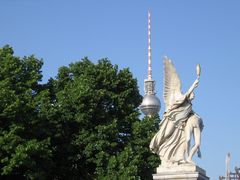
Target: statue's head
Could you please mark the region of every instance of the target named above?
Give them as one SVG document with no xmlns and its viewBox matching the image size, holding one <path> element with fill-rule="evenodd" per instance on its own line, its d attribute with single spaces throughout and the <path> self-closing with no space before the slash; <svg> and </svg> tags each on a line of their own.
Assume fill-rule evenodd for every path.
<svg viewBox="0 0 240 180">
<path fill-rule="evenodd" d="M 189 97 L 190 100 L 193 100 L 195 96 L 194 92 L 191 92 L 190 96 Z"/>
</svg>

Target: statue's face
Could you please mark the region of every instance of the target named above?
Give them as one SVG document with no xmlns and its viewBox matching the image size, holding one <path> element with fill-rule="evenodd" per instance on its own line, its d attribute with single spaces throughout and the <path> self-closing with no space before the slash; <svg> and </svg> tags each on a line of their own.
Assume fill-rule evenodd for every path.
<svg viewBox="0 0 240 180">
<path fill-rule="evenodd" d="M 192 100 L 194 99 L 195 95 L 192 91 L 192 93 L 190 95 L 189 99 Z"/>
</svg>

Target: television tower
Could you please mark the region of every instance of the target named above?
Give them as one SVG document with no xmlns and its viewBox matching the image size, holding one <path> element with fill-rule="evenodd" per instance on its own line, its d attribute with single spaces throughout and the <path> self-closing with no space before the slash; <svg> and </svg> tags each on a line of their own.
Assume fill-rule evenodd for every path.
<svg viewBox="0 0 240 180">
<path fill-rule="evenodd" d="M 151 116 L 157 114 L 160 110 L 160 101 L 156 95 L 155 90 L 155 82 L 152 78 L 152 67 L 151 48 L 151 33 L 150 21 L 151 15 L 149 10 L 148 13 L 148 77 L 144 82 L 144 86 L 145 94 L 142 102 L 140 106 L 140 110 L 147 116 Z"/>
</svg>

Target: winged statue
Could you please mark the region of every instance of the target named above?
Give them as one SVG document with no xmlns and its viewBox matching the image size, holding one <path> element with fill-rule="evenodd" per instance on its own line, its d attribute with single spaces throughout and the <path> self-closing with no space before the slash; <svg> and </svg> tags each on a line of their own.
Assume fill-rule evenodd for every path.
<svg viewBox="0 0 240 180">
<path fill-rule="evenodd" d="M 203 124 L 202 120 L 199 115 L 194 112 L 192 108 L 192 101 L 194 97 L 194 89 L 198 86 L 200 77 L 201 70 L 200 65 L 197 65 L 197 77 L 187 92 L 183 94 L 181 90 L 181 82 L 176 70 L 172 62 L 169 58 L 165 57 L 164 62 L 164 95 L 165 111 L 162 120 L 159 125 L 159 130 L 152 139 L 150 145 L 150 149 L 155 153 L 159 155 L 161 160 L 161 165 L 164 166 L 178 165 L 182 163 L 188 163 L 195 164 L 192 160 L 193 155 L 197 152 L 199 157 L 201 156 L 200 150 L 201 136 L 201 132 L 203 128 Z M 190 149 L 190 143 L 192 133 L 194 136 L 195 145 Z"/>
</svg>

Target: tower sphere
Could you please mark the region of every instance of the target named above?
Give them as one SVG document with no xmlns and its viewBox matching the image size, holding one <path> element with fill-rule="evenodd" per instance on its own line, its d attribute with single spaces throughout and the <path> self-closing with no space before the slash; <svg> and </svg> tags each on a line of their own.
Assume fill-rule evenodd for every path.
<svg viewBox="0 0 240 180">
<path fill-rule="evenodd" d="M 160 110 L 160 106 L 161 107 L 160 101 L 157 96 L 153 95 L 146 94 L 148 95 L 145 95 L 142 102 L 140 106 L 140 110 L 145 114 L 143 115 L 150 116 L 157 114 Z"/>
</svg>

